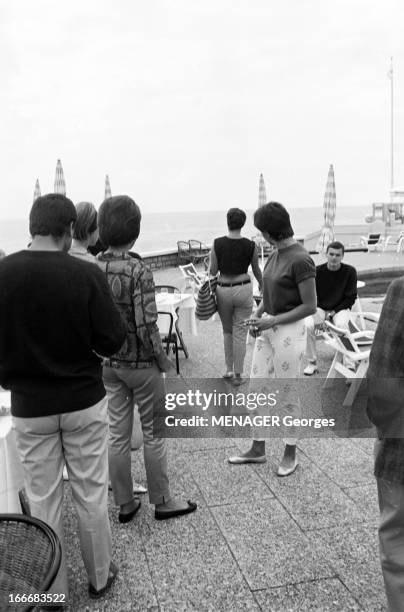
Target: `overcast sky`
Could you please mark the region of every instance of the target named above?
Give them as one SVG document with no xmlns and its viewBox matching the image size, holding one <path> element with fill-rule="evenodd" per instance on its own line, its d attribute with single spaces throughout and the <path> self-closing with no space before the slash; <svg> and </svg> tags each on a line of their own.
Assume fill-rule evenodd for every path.
<svg viewBox="0 0 404 612">
<path fill-rule="evenodd" d="M 1 197 L 0 218 L 26 217 L 31 204 L 35 181 L 38 176 L 43 194 L 52 190 L 57 158 L 61 158 L 67 185 L 67 195 L 76 202 L 87 198 L 98 206 L 103 198 L 105 173 L 109 174 L 113 194 L 128 193 L 138 202 L 143 211 L 221 209 L 236 205 L 253 209 L 257 204 L 259 172 L 264 174 L 268 196 L 289 206 L 322 204 L 329 163 L 334 164 L 338 206 L 365 205 L 387 198 L 390 176 L 389 112 L 390 96 L 388 73 L 391 54 L 395 60 L 395 185 L 404 184 L 404 138 L 400 136 L 404 125 L 404 10 L 402 0 L 275 0 L 72 0 L 61 2 L 42 0 L 0 0 L 1 135 L 0 140 Z"/>
</svg>

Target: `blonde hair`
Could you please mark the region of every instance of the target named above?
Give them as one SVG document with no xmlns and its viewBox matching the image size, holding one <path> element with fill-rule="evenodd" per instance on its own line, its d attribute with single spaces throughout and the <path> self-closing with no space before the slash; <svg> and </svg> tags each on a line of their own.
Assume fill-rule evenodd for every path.
<svg viewBox="0 0 404 612">
<path fill-rule="evenodd" d="M 97 228 L 97 212 L 95 206 L 89 202 L 81 202 L 76 205 L 77 219 L 74 226 L 73 234 L 73 238 L 79 241 L 85 241 Z"/>
</svg>

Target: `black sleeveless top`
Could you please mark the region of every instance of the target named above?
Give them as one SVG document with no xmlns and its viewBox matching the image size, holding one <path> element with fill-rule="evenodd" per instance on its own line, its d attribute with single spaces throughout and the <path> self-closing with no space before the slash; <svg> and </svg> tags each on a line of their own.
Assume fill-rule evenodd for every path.
<svg viewBox="0 0 404 612">
<path fill-rule="evenodd" d="M 218 270 L 222 273 L 228 275 L 238 275 L 246 273 L 251 262 L 255 248 L 255 243 L 247 238 L 241 238 L 235 239 L 225 236 L 214 239 L 214 248 L 218 264 Z"/>
</svg>

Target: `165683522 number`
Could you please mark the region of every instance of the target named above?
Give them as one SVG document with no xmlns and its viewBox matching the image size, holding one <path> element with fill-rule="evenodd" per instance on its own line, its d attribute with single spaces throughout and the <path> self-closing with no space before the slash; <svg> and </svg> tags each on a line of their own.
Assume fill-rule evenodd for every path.
<svg viewBox="0 0 404 612">
<path fill-rule="evenodd" d="M 30 603 L 49 603 L 62 604 L 66 603 L 66 595 L 63 593 L 9 593 L 9 604 Z"/>
</svg>

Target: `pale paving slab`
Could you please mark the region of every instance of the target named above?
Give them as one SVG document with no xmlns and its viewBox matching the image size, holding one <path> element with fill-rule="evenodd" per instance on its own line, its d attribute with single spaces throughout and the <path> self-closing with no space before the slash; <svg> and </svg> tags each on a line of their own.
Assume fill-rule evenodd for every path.
<svg viewBox="0 0 404 612">
<path fill-rule="evenodd" d="M 262 610 L 270 612 L 341 612 L 342 610 L 346 612 L 364 610 L 337 577 L 328 579 L 309 581 L 261 591 L 256 591 L 255 596 Z"/>
<path fill-rule="evenodd" d="M 299 441 L 299 446 L 308 457 L 335 482 L 343 488 L 373 483 L 374 479 L 373 472 L 373 462 L 369 455 L 361 449 L 360 445 L 353 440 L 343 439 L 305 439 Z"/>
<path fill-rule="evenodd" d="M 286 478 L 280 478 L 275 475 L 279 460 L 281 448 L 274 452 L 272 445 L 267 445 L 267 464 L 254 468 L 266 482 L 277 498 L 284 506 L 298 524 L 302 530 L 317 529 L 339 525 L 353 520 L 360 521 L 362 517 L 360 511 L 353 501 L 312 462 L 302 453 L 298 453 L 299 464 L 294 474 Z"/>
<path fill-rule="evenodd" d="M 370 456 L 372 463 L 373 463 L 374 452 L 374 448 L 376 436 L 375 434 L 373 437 L 369 438 L 361 438 L 353 440 L 352 439 L 352 443 L 357 445 L 364 452 Z"/>
<path fill-rule="evenodd" d="M 139 526 L 160 609 L 169 612 L 187 611 L 245 610 L 258 611 L 259 608 L 225 540 L 207 508 L 198 508 L 197 512 L 185 517 L 168 521 L 157 522 L 150 518 Z"/>
<path fill-rule="evenodd" d="M 238 453 L 238 448 L 232 447 L 223 449 L 215 449 L 193 453 L 190 465 L 190 469 L 202 492 L 207 504 L 211 506 L 240 503 L 250 500 L 258 502 L 262 500 L 273 498 L 273 494 L 259 476 L 252 470 L 250 465 L 228 465 L 228 457 Z"/>
<path fill-rule="evenodd" d="M 335 574 L 322 554 L 317 553 L 308 539 L 277 500 L 264 500 L 211 508 L 213 513 L 251 589 L 254 590 L 285 585 L 289 583 L 331 577 Z"/>
<path fill-rule="evenodd" d="M 379 523 L 379 511 L 377 491 L 376 480 L 373 484 L 344 489 L 345 493 L 354 501 L 359 511 L 363 521 L 364 521 L 371 526 L 377 528 Z"/>
<path fill-rule="evenodd" d="M 193 438 L 173 438 L 167 439 L 168 448 L 170 453 L 176 454 L 181 453 L 192 453 L 198 451 L 207 451 L 213 449 L 223 449 L 227 447 L 229 448 L 234 446 L 234 440 L 230 438 L 204 438 L 197 437 Z M 192 461 L 191 457 L 188 461 Z"/>
<path fill-rule="evenodd" d="M 367 611 L 384 610 L 386 606 L 383 581 L 380 566 L 378 545 L 377 530 L 371 526 L 365 523 L 361 525 L 353 524 L 308 533 L 317 553 L 326 557 L 336 573 L 352 594 Z"/>
<path fill-rule="evenodd" d="M 180 373 L 185 378 L 192 378 L 197 372 L 199 377 L 220 377 L 226 370 L 224 358 L 223 337 L 220 320 L 216 316 L 216 320 L 201 321 L 197 323 L 198 331 L 198 336 L 191 335 L 183 331 L 184 340 L 189 352 L 189 357 L 187 360 L 181 350 L 179 353 L 180 363 Z M 247 374 L 250 370 L 253 345 L 250 341 L 247 345 L 247 352 L 243 371 Z"/>
</svg>

